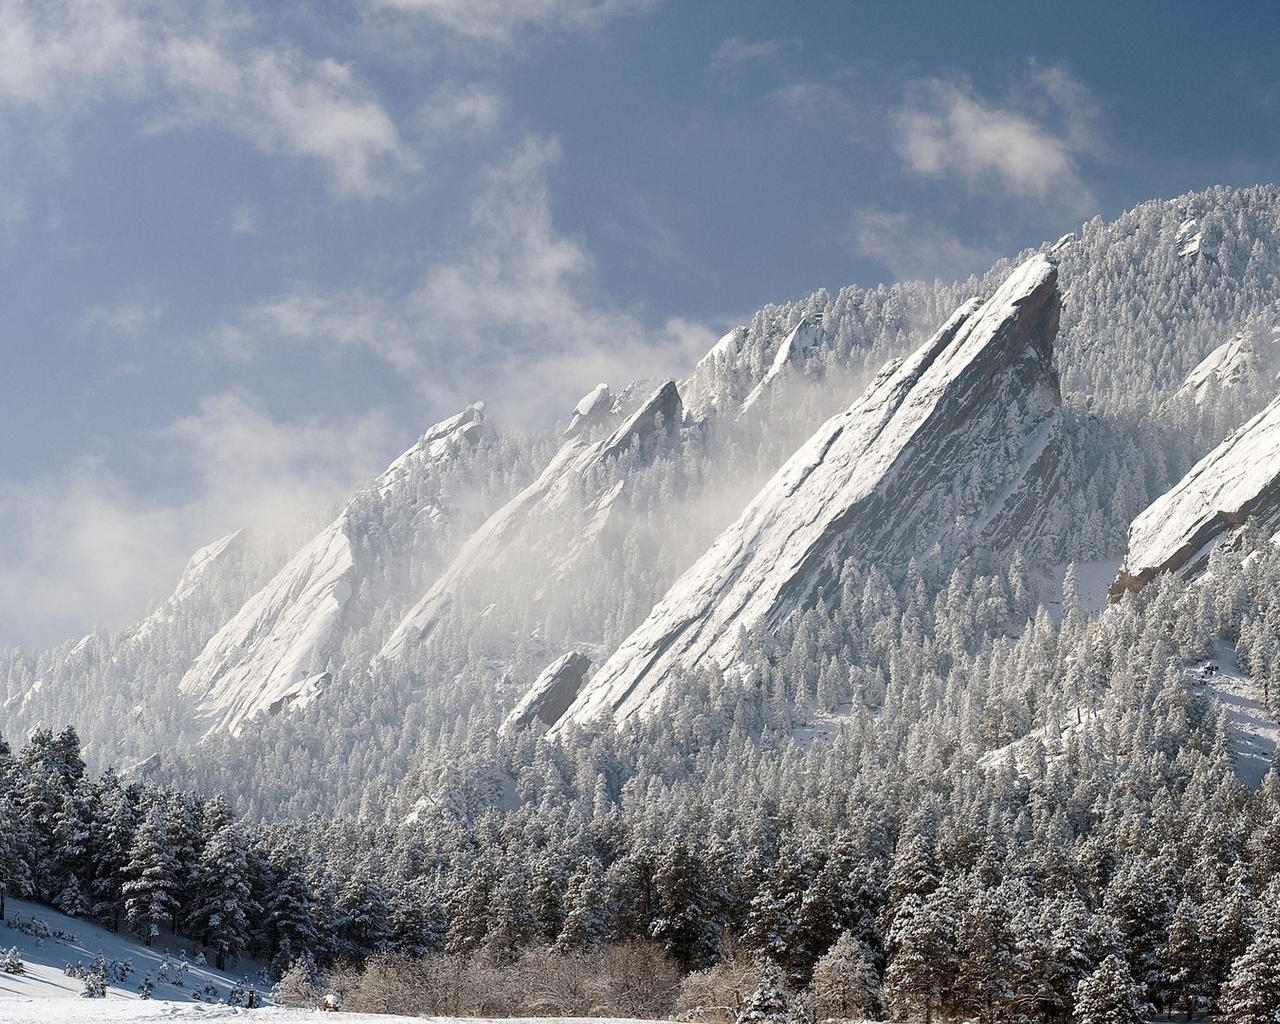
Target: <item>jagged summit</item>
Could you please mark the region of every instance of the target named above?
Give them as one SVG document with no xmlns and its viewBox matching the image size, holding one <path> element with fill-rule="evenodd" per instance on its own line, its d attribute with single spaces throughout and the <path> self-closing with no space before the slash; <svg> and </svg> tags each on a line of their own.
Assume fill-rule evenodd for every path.
<svg viewBox="0 0 1280 1024">
<path fill-rule="evenodd" d="M 211 638 L 181 680 L 180 689 L 198 702 L 198 713 L 213 725 L 238 735 L 248 720 L 261 713 L 273 714 L 291 706 L 303 707 L 320 693 L 330 678 L 324 667 L 341 641 L 341 625 L 348 604 L 374 569 L 353 543 L 353 533 L 361 527 L 355 514 L 359 494 L 337 518 L 304 547 Z M 483 403 L 477 403 L 432 427 L 362 492 L 384 503 L 401 501 L 417 472 L 452 457 L 459 448 L 477 441 L 484 421 Z"/>
<path fill-rule="evenodd" d="M 821 341 L 822 314 L 812 314 L 804 317 L 801 321 L 782 342 L 767 373 L 753 389 L 743 403 L 740 415 L 747 413 L 778 378 L 792 365 L 803 360 L 805 353 L 819 345 Z"/>
<path fill-rule="evenodd" d="M 1280 528 L 1280 396 L 1195 465 L 1175 486 L 1161 496 L 1136 518 L 1130 526 L 1126 556 L 1111 590 L 1112 600 L 1118 600 L 1127 592 L 1136 592 L 1162 572 L 1174 572 L 1191 579 L 1203 571 L 1214 548 L 1229 541 L 1251 517 L 1271 533 Z"/>
<path fill-rule="evenodd" d="M 1055 461 L 1052 446 L 1061 398 L 1051 360 L 1061 304 L 1055 264 L 1039 255 L 1016 269 L 986 304 L 974 299 L 962 306 L 928 342 L 901 364 L 888 366 L 854 405 L 829 421 L 779 470 L 738 519 L 673 587 L 645 621 L 611 656 L 577 699 L 565 718 L 584 723 L 603 713 L 623 720 L 652 706 L 672 668 L 732 667 L 741 628 L 762 624 L 771 628 L 814 600 L 832 581 L 832 565 L 847 557 L 873 554 L 882 563 L 902 562 L 949 533 L 962 532 L 976 540 L 1004 543 L 1026 536 L 1042 512 Z"/>
<path fill-rule="evenodd" d="M 378 655 L 384 662 L 401 658 L 432 632 L 454 602 L 457 589 L 480 574 L 516 559 L 524 563 L 541 558 L 551 578 L 562 573 L 603 530 L 623 484 L 606 476 L 593 479 L 593 470 L 637 446 L 643 454 L 677 433 L 683 420 L 683 405 L 675 381 L 666 381 L 604 440 L 592 443 L 577 435 L 564 444 L 536 480 L 499 509 L 466 542 L 454 560 L 401 621 Z M 553 531 L 548 526 L 550 519 L 573 521 L 572 530 Z"/>
</svg>

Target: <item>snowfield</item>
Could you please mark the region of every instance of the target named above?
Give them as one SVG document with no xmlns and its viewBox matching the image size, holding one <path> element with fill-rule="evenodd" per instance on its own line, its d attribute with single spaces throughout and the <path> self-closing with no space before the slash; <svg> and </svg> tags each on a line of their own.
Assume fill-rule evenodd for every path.
<svg viewBox="0 0 1280 1024">
<path fill-rule="evenodd" d="M 460 1018 L 426 1017 L 363 1013 L 326 1012 L 315 1009 L 297 1009 L 270 1007 L 256 1009 L 164 1000 L 138 1001 L 112 1000 L 62 1000 L 0 997 L 0 1020 L 8 1024 L 125 1024 L 161 1020 L 169 1022 L 203 1022 L 239 1020 L 247 1024 L 305 1024 L 310 1021 L 331 1024 L 349 1021 L 367 1021 L 385 1024 L 521 1024 L 537 1021 L 544 1024 L 656 1024 L 652 1021 L 602 1018 Z"/>
<path fill-rule="evenodd" d="M 164 935 L 149 949 L 131 935 L 115 933 L 35 903 L 9 898 L 6 902 L 6 919 L 0 923 L 0 957 L 15 948 L 24 968 L 21 974 L 0 971 L 0 1021 L 105 1019 L 130 1021 L 133 1017 L 108 1015 L 104 1009 L 128 1001 L 141 1020 L 154 1015 L 149 1006 L 167 1006 L 168 1019 L 187 1019 L 174 1017 L 179 1001 L 189 1003 L 193 1012 L 234 1011 L 235 1007 L 212 1005 L 226 1000 L 233 987 L 247 989 L 252 984 L 261 998 L 269 992 L 273 984 L 262 976 L 260 964 L 242 961 L 232 971 L 219 971 L 198 962 L 201 954 L 195 942 Z M 118 970 L 107 979 L 105 998 L 79 999 L 85 982 L 64 972 L 67 966 L 79 963 L 89 970 L 98 956 L 108 964 L 129 964 L 127 976 Z M 138 988 L 147 977 L 153 981 L 152 1000 L 142 1000 Z M 74 1007 L 84 1002 L 84 1016 L 75 1016 Z"/>
<path fill-rule="evenodd" d="M 251 1010 L 223 1005 L 157 1000 L 144 1001 L 119 999 L 81 1000 L 0 997 L 0 1021 L 10 1024 L 130 1024 L 134 1022 L 163 1020 L 171 1022 L 240 1020 L 280 1024 L 322 1021 L 332 1024 L 339 1021 L 377 1021 L 386 1024 L 420 1024 L 425 1018 L 376 1014 L 351 1014 L 269 1007 Z"/>
</svg>

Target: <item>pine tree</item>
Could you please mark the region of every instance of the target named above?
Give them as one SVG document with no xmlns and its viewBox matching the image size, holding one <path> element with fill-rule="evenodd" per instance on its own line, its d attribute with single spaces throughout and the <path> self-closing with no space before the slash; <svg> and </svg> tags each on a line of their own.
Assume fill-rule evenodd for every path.
<svg viewBox="0 0 1280 1024">
<path fill-rule="evenodd" d="M 1255 939 L 1246 950 L 1232 965 L 1229 977 L 1223 985 L 1219 1005 L 1219 1013 L 1214 1019 L 1225 1024 L 1277 1024 L 1280 1020 L 1280 935 L 1264 934 Z"/>
<path fill-rule="evenodd" d="M 220 827 L 205 844 L 196 873 L 196 891 L 191 900 L 192 907 L 188 919 L 194 932 L 205 946 L 213 950 L 217 970 L 225 970 L 228 957 L 236 954 L 248 945 L 250 937 L 250 919 L 260 913 L 261 908 L 254 906 L 251 899 L 248 844 L 239 825 L 232 823 Z"/>
<path fill-rule="evenodd" d="M 149 947 L 160 932 L 161 925 L 170 920 L 178 903 L 177 894 L 179 865 L 169 846 L 165 808 L 159 800 L 154 800 L 148 808 L 131 845 L 122 892 L 126 917 L 130 925 L 144 940 L 144 944 Z"/>
<path fill-rule="evenodd" d="M 598 860 L 594 858 L 584 858 L 570 880 L 565 900 L 566 913 L 564 926 L 554 945 L 558 951 L 592 948 L 603 944 L 608 935 L 605 900 L 607 896 L 605 876 Z"/>
<path fill-rule="evenodd" d="M 1144 1024 L 1148 1007 L 1143 994 L 1142 986 L 1135 982 L 1125 962 L 1113 954 L 1107 956 L 1095 971 L 1079 983 L 1075 995 L 1074 1019 L 1078 1024 Z"/>
<path fill-rule="evenodd" d="M 874 953 L 846 930 L 826 953 L 820 958 L 814 968 L 811 986 L 819 1018 L 878 1019 L 883 1011 L 879 980 L 874 964 Z"/>
</svg>

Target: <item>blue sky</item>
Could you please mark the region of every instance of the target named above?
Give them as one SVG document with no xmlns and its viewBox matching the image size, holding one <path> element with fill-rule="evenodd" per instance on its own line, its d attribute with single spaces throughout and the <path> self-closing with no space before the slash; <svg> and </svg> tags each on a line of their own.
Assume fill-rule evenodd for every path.
<svg viewBox="0 0 1280 1024">
<path fill-rule="evenodd" d="M 762 305 L 852 283 L 968 275 L 1005 255 L 1146 201 L 1212 185 L 1276 181 L 1280 146 L 1279 10 L 1274 4 L 1084 3 L 1062 5 L 713 0 L 369 0 L 293 3 L 0 0 L 0 333 L 6 360 L 0 394 L 0 643 L 38 645 L 128 623 L 169 590 L 191 550 L 246 522 L 281 522 L 296 509 L 324 507 L 376 472 L 430 423 L 482 398 L 499 424 L 551 423 L 596 381 L 685 372 L 718 335 Z"/>
</svg>

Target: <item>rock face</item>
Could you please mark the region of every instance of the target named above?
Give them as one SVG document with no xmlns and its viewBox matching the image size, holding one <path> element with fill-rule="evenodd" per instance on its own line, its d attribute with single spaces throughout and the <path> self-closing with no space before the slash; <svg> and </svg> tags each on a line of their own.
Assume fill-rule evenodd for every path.
<svg viewBox="0 0 1280 1024">
<path fill-rule="evenodd" d="M 1061 304 L 1055 265 L 1041 255 L 1018 267 L 987 303 L 971 300 L 908 360 L 888 365 L 855 404 L 823 426 L 771 479 L 739 518 L 675 584 L 642 624 L 602 666 L 560 722 L 586 722 L 605 714 L 620 722 L 653 707 L 672 669 L 733 668 L 741 628 L 777 626 L 795 611 L 814 603 L 835 581 L 834 566 L 847 557 L 872 556 L 885 564 L 898 564 L 948 538 L 998 546 L 1049 533 L 1046 496 L 1054 482 L 1060 394 L 1051 361 Z"/>
<path fill-rule="evenodd" d="M 1173 572 L 1190 579 L 1202 572 L 1213 550 L 1233 537 L 1251 517 L 1273 534 L 1280 525 L 1280 397 L 1197 463 L 1182 480 L 1143 511 L 1130 526 L 1125 559 L 1110 592 L 1114 601 L 1127 592 L 1137 592 L 1159 573 Z"/>
<path fill-rule="evenodd" d="M 352 542 L 353 504 L 301 550 L 212 637 L 181 680 L 180 689 L 197 700 L 197 710 L 215 728 L 224 728 L 238 736 L 247 721 L 259 713 L 275 714 L 291 706 L 303 707 L 323 690 L 330 676 L 321 670 L 342 640 L 340 629 L 346 607 L 371 567 L 362 565 Z M 375 500 L 398 501 L 400 488 L 426 465 L 449 458 L 460 446 L 474 442 L 483 424 L 483 406 L 479 403 L 431 428 L 414 446 L 403 454 L 365 491 Z"/>
<path fill-rule="evenodd" d="M 580 436 L 567 441 L 536 480 L 490 517 L 465 543 L 455 559 L 407 614 L 383 646 L 378 658 L 388 661 L 402 658 L 433 631 L 453 604 L 457 589 L 484 572 L 497 571 L 516 561 L 526 568 L 531 563 L 544 564 L 548 579 L 556 579 L 603 530 L 622 487 L 621 481 L 613 482 L 611 475 L 595 473 L 596 468 L 638 446 L 642 453 L 678 433 L 683 417 L 681 397 L 674 381 L 666 381 L 607 438 L 590 444 Z"/>
<path fill-rule="evenodd" d="M 806 317 L 792 330 L 779 347 L 770 368 L 765 375 L 749 394 L 742 406 L 740 415 L 745 414 L 786 370 L 791 365 L 802 362 L 805 353 L 819 345 L 821 340 L 821 314 L 815 314 Z"/>
<path fill-rule="evenodd" d="M 560 658 L 542 672 L 526 694 L 503 722 L 502 731 L 509 734 L 539 722 L 548 727 L 554 725 L 570 707 L 580 690 L 591 661 L 586 655 L 572 650 Z"/>
</svg>

